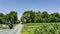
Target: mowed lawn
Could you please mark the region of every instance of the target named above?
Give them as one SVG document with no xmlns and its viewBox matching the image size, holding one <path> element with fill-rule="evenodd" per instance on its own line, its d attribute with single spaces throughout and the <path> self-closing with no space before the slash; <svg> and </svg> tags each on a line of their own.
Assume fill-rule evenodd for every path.
<svg viewBox="0 0 60 34">
<path fill-rule="evenodd" d="M 25 26 L 23 23 L 23 28 L 21 32 L 23 34 L 34 34 L 34 30 L 38 27 L 42 25 L 44 26 L 47 25 L 51 27 L 52 25 L 56 24 L 60 24 L 60 23 L 27 23 Z"/>
</svg>

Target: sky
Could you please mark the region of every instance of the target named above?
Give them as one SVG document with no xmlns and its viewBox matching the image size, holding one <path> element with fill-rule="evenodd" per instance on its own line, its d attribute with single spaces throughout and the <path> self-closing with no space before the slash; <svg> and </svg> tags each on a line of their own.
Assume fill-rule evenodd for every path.
<svg viewBox="0 0 60 34">
<path fill-rule="evenodd" d="M 0 13 L 2 13 L 6 14 L 10 12 L 11 11 L 16 11 L 18 14 L 18 19 L 20 19 L 24 11 L 30 10 L 37 11 L 42 11 L 40 12 L 47 11 L 49 13 L 57 12 L 60 13 L 60 0 L 0 0 Z"/>
</svg>

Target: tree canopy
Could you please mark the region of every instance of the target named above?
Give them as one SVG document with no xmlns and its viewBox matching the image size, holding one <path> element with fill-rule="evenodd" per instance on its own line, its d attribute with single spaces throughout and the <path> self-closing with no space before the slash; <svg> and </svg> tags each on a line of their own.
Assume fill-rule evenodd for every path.
<svg viewBox="0 0 60 34">
<path fill-rule="evenodd" d="M 21 19 L 21 21 L 24 21 L 24 19 L 28 20 L 26 21 L 27 23 L 36 22 L 60 22 L 60 14 L 56 12 L 54 13 L 49 14 L 47 11 L 39 12 L 41 11 L 35 11 L 29 10 L 31 11 L 25 11 L 22 16 Z"/>
<path fill-rule="evenodd" d="M 11 12 L 5 15 L 2 13 L 0 13 L 0 24 L 6 24 L 11 23 L 11 21 L 14 23 L 19 22 L 18 18 L 17 17 L 17 12 L 15 11 L 11 11 Z"/>
</svg>

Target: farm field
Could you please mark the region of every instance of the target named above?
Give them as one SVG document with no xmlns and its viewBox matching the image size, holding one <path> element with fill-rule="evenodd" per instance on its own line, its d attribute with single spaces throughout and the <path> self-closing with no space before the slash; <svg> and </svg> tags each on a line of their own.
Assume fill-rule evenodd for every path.
<svg viewBox="0 0 60 34">
<path fill-rule="evenodd" d="M 45 34 L 48 34 L 49 33 L 49 34 L 54 34 L 55 33 L 55 34 L 60 34 L 60 23 L 27 23 L 26 25 L 23 24 L 24 25 L 21 32 L 22 34 L 41 34 L 41 33 L 44 34 L 45 33 Z M 39 32 L 39 33 L 36 33 Z M 24 27 L 26 27 L 24 28 Z M 40 28 L 40 29 L 39 29 Z M 46 30 L 47 30 L 47 31 Z M 50 31 L 51 30 L 51 31 Z M 59 31 L 58 30 L 59 30 Z M 45 32 L 46 31 L 46 32 Z M 53 32 L 52 32 L 53 31 Z"/>
</svg>

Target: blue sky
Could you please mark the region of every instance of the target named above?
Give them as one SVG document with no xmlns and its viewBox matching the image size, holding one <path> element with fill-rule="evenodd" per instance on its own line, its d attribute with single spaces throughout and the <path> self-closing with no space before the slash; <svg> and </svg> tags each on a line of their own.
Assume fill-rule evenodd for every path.
<svg viewBox="0 0 60 34">
<path fill-rule="evenodd" d="M 60 12 L 60 0 L 0 0 L 0 13 L 2 13 L 6 14 L 10 12 L 11 11 L 17 11 L 18 13 L 18 18 L 20 18 L 21 17 L 23 12 L 27 10 L 39 11 L 44 12 L 42 11 L 47 11 L 49 13 L 57 12 L 60 13 L 59 10 Z"/>
</svg>

